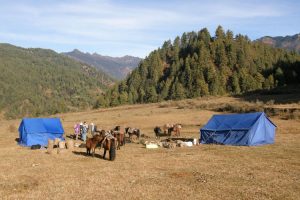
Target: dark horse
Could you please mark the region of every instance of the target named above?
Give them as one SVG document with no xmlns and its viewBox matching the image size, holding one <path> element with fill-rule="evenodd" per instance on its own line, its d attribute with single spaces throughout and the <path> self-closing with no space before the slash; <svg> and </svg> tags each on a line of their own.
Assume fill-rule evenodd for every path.
<svg viewBox="0 0 300 200">
<path fill-rule="evenodd" d="M 113 161 L 114 159 L 115 161 L 116 155 L 116 142 L 117 142 L 116 138 L 111 135 L 106 135 L 102 143 L 104 150 L 103 159 L 105 159 L 106 151 L 109 151 L 109 160 Z"/>
<path fill-rule="evenodd" d="M 157 126 L 154 128 L 155 135 L 158 139 L 160 136 L 170 136 L 171 135 L 171 131 L 170 133 L 163 132 L 161 128 Z"/>
<path fill-rule="evenodd" d="M 92 155 L 94 158 L 95 150 L 96 148 L 98 144 L 99 144 L 103 141 L 104 137 L 105 137 L 103 133 L 99 135 L 96 135 L 92 138 L 88 138 L 86 141 L 86 149 L 87 155 L 91 155 L 91 149 L 92 151 Z"/>
</svg>

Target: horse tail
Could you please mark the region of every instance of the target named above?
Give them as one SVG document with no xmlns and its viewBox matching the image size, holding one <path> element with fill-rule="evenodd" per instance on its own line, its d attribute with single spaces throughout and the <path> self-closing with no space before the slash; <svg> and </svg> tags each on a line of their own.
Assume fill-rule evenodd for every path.
<svg viewBox="0 0 300 200">
<path fill-rule="evenodd" d="M 112 161 L 115 160 L 116 156 L 116 143 L 115 139 L 112 139 L 111 141 L 111 145 L 109 151 L 109 157 L 111 158 L 108 158 Z"/>
</svg>

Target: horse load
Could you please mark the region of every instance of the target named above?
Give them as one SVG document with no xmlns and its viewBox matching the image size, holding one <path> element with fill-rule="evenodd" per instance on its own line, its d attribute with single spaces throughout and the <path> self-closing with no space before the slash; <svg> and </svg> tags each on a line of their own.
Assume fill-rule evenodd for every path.
<svg viewBox="0 0 300 200">
<path fill-rule="evenodd" d="M 130 127 L 126 127 L 125 129 L 125 133 L 128 134 L 128 135 L 130 142 L 136 143 L 135 142 L 139 141 L 140 137 L 141 137 L 141 133 L 140 129 Z"/>
</svg>

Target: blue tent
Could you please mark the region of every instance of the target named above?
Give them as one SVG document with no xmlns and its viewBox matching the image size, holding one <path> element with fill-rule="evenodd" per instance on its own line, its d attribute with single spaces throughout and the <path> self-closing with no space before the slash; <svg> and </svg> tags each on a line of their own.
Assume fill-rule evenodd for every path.
<svg viewBox="0 0 300 200">
<path fill-rule="evenodd" d="M 270 144 L 274 143 L 276 125 L 268 118 L 264 112 L 258 112 L 256 113 L 238 114 L 234 114 L 214 115 L 203 128 L 200 129 L 200 143 L 205 144 L 214 144 L 235 145 L 254 146 L 259 145 Z"/>
<path fill-rule="evenodd" d="M 21 123 L 19 127 L 19 145 L 30 146 L 38 144 L 42 146 L 47 146 L 48 140 L 48 139 L 52 139 L 59 138 L 63 140 L 64 129 L 63 128 L 61 122 L 59 118 L 24 118 Z"/>
</svg>

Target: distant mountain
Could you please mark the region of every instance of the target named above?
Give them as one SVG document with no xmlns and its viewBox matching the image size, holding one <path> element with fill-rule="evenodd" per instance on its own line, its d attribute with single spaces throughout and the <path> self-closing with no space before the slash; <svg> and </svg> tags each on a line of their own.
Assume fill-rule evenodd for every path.
<svg viewBox="0 0 300 200">
<path fill-rule="evenodd" d="M 260 41 L 264 43 L 273 47 L 286 49 L 289 50 L 294 50 L 299 53 L 300 53 L 300 33 L 292 36 L 284 36 L 286 37 L 280 36 L 274 37 L 266 36 L 258 39 L 257 41 Z"/>
<path fill-rule="evenodd" d="M 86 64 L 81 63 L 70 58 L 64 55 L 59 54 L 51 50 L 35 48 L 22 48 L 7 44 L 0 44 L 0 111 L 6 118 L 27 117 L 52 114 L 76 110 L 94 106 L 96 101 L 109 86 L 113 85 L 113 79 L 107 75 Z"/>
<path fill-rule="evenodd" d="M 130 56 L 118 57 L 103 56 L 96 53 L 92 54 L 88 53 L 84 53 L 76 49 L 75 49 L 71 52 L 65 52 L 64 54 L 76 60 L 86 63 L 95 67 L 98 69 L 102 70 L 116 79 L 120 80 L 125 78 L 133 69 L 137 67 L 139 63 L 142 59 L 137 57 Z"/>
</svg>

